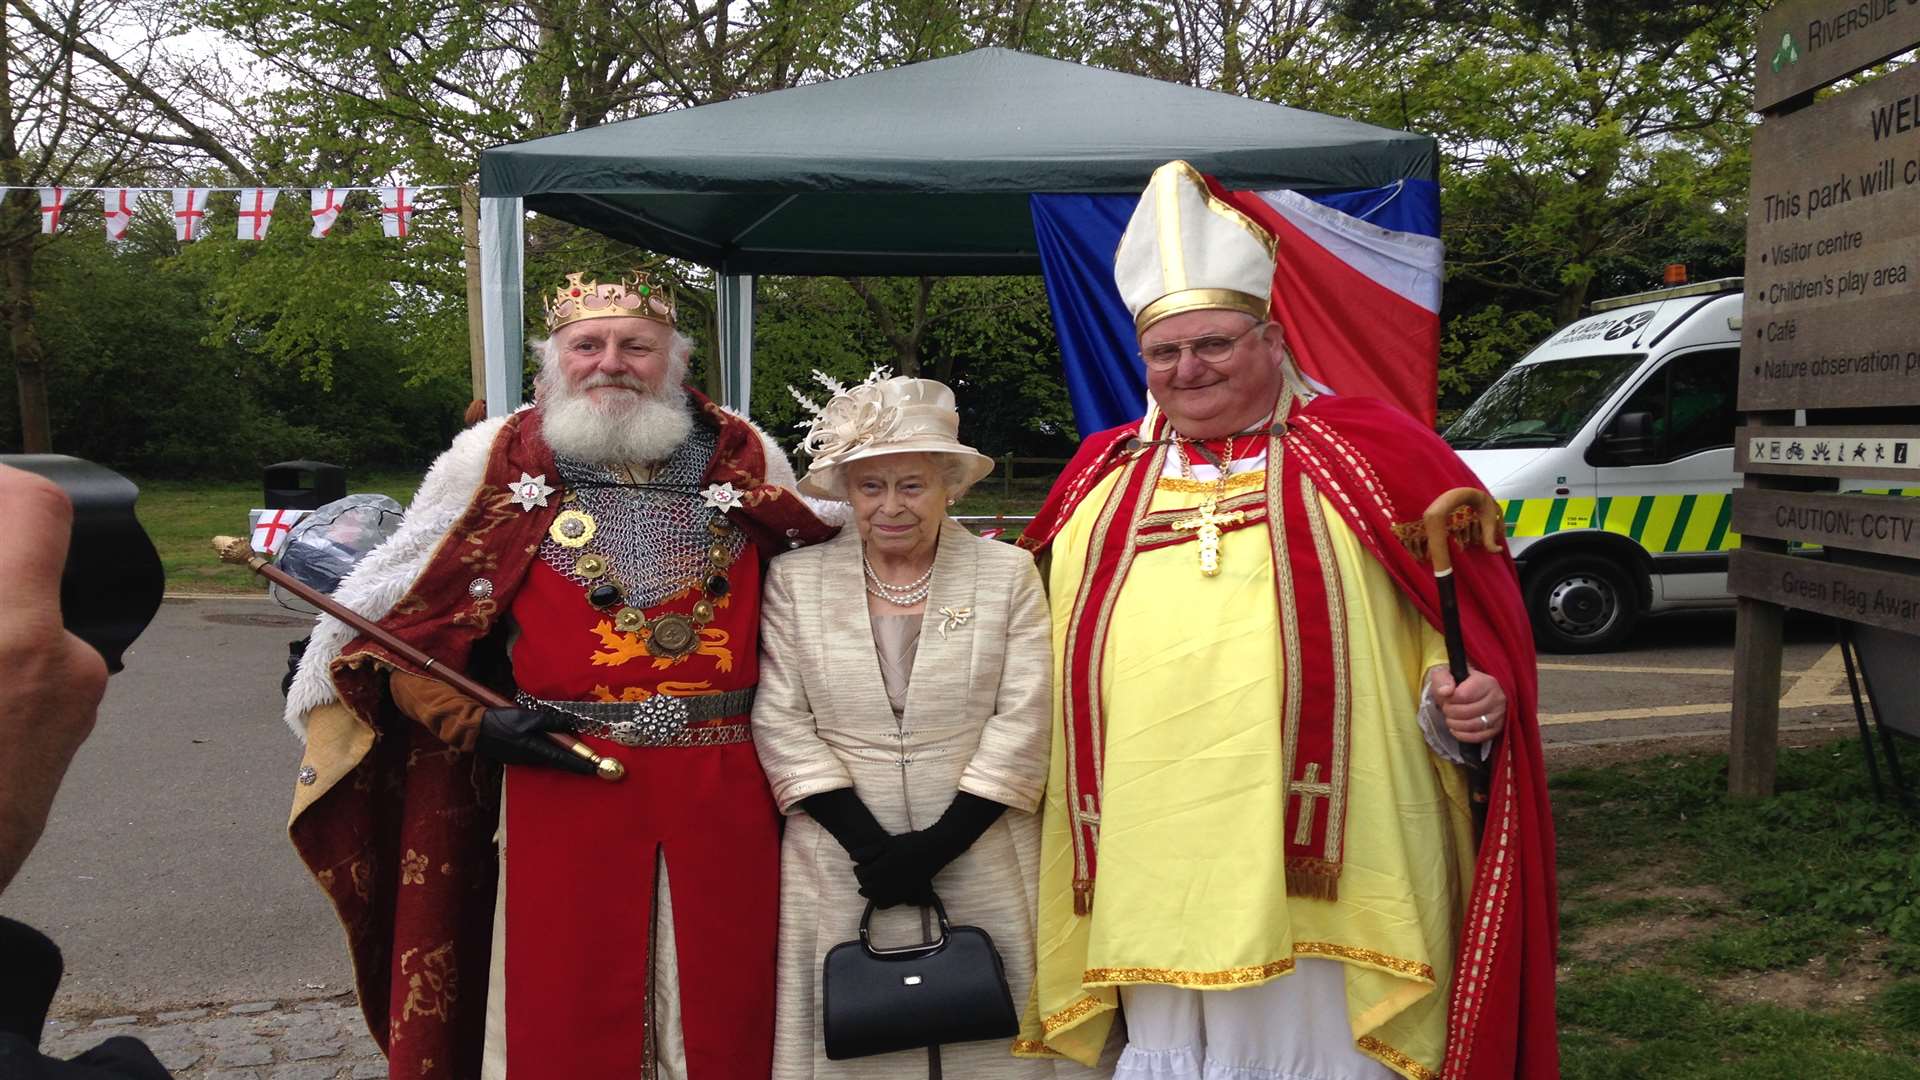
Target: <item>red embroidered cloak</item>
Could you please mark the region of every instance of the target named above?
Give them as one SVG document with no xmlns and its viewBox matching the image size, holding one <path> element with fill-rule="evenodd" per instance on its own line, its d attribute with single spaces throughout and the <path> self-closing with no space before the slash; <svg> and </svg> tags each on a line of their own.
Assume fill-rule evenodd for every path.
<svg viewBox="0 0 1920 1080">
<path fill-rule="evenodd" d="M 362 1011 L 396 1078 L 475 1076 L 480 1071 L 497 865 L 492 839 L 499 813 L 500 768 L 474 754 L 455 751 L 395 709 L 385 687 L 386 668 L 421 671 L 366 637 L 350 640 L 329 663 L 338 704 L 313 709 L 313 717 L 343 705 L 349 716 L 308 724 L 308 749 L 289 831 L 295 847 L 332 902 L 348 936 Z M 540 542 L 560 507 L 558 498 L 525 510 L 512 499 L 512 484 L 524 475 L 558 478 L 552 451 L 540 436 L 540 411 L 534 408 L 509 416 L 489 448 L 483 480 L 380 625 L 444 664 L 511 692 L 496 651 L 475 649 L 493 632 L 537 561 Z M 731 485 L 744 496 L 730 517 L 746 534 L 761 563 L 791 546 L 828 539 L 836 529 L 821 522 L 792 490 L 770 482 L 762 438 L 750 425 L 691 391 L 697 421 L 715 429 L 717 443 L 702 483 Z M 772 812 L 763 777 L 751 800 Z M 491 583 L 483 596 L 468 588 L 477 577 Z M 769 953 L 763 980 L 772 985 L 772 958 Z"/>
</svg>

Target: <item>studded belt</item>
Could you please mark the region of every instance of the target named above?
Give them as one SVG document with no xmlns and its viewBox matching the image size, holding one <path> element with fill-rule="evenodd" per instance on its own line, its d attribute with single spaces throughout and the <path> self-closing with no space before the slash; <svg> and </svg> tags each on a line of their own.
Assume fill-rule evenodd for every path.
<svg viewBox="0 0 1920 1080">
<path fill-rule="evenodd" d="M 750 725 L 743 719 L 735 723 L 701 726 L 712 720 L 749 714 L 757 691 L 753 686 L 719 693 L 680 696 L 657 693 L 640 702 L 566 701 L 539 699 L 521 691 L 515 698 L 522 707 L 556 712 L 570 719 L 573 731 L 636 747 L 684 747 L 722 745 L 751 741 Z"/>
</svg>

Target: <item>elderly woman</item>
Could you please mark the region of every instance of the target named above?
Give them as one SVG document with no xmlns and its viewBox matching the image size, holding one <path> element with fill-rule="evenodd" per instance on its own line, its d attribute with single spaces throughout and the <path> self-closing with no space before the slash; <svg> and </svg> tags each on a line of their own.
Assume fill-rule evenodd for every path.
<svg viewBox="0 0 1920 1080">
<path fill-rule="evenodd" d="M 983 927 L 999 948 L 1016 1009 L 1025 1003 L 1032 980 L 1038 805 L 1044 787 L 1049 743 L 1050 646 L 1048 614 L 1032 558 L 1014 547 L 974 536 L 947 516 L 947 508 L 992 468 L 993 461 L 956 441 L 958 419 L 950 389 L 929 379 L 891 378 L 847 388 L 824 408 L 806 442 L 813 464 L 799 486 L 806 495 L 850 503 L 852 524 L 834 542 L 781 555 L 772 562 L 764 593 L 760 683 L 752 720 L 755 743 L 779 807 L 791 816 L 783 839 L 774 1077 L 778 1080 L 930 1076 L 979 1080 L 1053 1076 L 1049 1062 L 1014 1059 L 1007 1040 L 981 1041 L 839 1061 L 826 1058 L 821 1027 L 821 964 L 831 946 L 855 938 L 868 900 L 874 901 L 873 942 L 876 947 L 923 943 L 938 932 L 923 904 L 937 894 L 954 922 Z"/>
</svg>

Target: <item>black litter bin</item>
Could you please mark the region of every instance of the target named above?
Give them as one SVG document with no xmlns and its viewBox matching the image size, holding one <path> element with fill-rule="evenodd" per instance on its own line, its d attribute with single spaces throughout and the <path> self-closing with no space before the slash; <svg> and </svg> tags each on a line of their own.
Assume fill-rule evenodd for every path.
<svg viewBox="0 0 1920 1080">
<path fill-rule="evenodd" d="M 345 470 L 341 466 L 306 460 L 296 460 L 269 465 L 264 470 L 264 508 L 269 509 L 290 509 L 313 510 L 347 495 Z"/>
</svg>

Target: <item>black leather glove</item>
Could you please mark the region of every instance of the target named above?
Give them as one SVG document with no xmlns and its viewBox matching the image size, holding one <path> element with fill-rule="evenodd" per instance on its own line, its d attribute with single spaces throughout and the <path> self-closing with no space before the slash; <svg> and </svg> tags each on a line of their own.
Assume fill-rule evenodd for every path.
<svg viewBox="0 0 1920 1080">
<path fill-rule="evenodd" d="M 570 730 L 565 717 L 547 711 L 515 708 L 486 709 L 479 730 L 474 750 L 484 756 L 504 764 L 555 768 L 582 775 L 592 775 L 596 771 L 594 763 L 546 738 L 546 732 Z"/>
<path fill-rule="evenodd" d="M 293 682 L 310 641 L 310 635 L 288 643 L 288 654 L 287 669 L 281 683 L 283 697 L 288 696 Z"/>
<path fill-rule="evenodd" d="M 865 862 L 877 856 L 888 836 L 852 788 L 844 788 L 817 794 L 803 799 L 798 803 L 814 820 L 827 830 L 857 864 Z"/>
<path fill-rule="evenodd" d="M 878 857 L 856 867 L 855 874 L 861 885 L 860 893 L 883 909 L 904 903 L 927 905 L 933 900 L 932 877 L 979 839 L 1006 809 L 1005 805 L 960 791 L 940 819 L 926 829 L 887 838 Z"/>
</svg>

